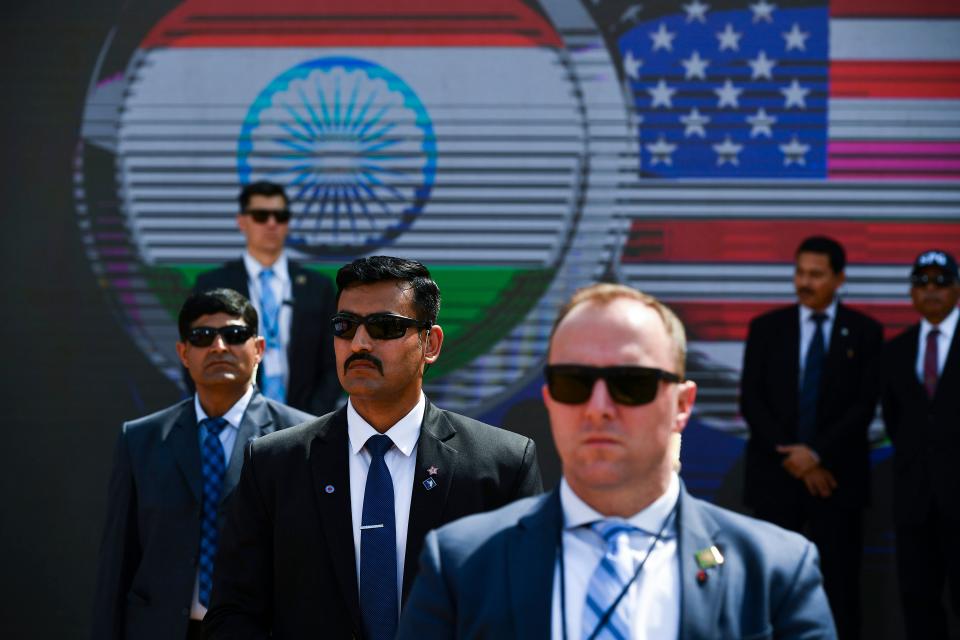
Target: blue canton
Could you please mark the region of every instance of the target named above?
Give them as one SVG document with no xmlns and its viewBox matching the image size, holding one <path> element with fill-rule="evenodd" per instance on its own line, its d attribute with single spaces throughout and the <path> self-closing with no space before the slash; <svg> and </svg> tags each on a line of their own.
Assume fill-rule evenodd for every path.
<svg viewBox="0 0 960 640">
<path fill-rule="evenodd" d="M 782 8 L 766 0 L 744 1 L 744 9 L 712 11 L 702 0 L 693 0 L 678 12 L 639 23 L 619 39 L 624 69 L 639 117 L 641 175 L 666 178 L 732 177 L 822 178 L 826 176 L 828 83 L 829 72 L 828 11 L 826 7 Z"/>
</svg>

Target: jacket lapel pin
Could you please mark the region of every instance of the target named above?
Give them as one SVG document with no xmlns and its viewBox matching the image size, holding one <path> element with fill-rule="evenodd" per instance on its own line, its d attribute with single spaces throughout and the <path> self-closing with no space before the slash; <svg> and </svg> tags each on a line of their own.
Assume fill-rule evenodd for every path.
<svg viewBox="0 0 960 640">
<path fill-rule="evenodd" d="M 846 327 L 841 327 L 840 332 L 841 336 L 845 337 L 849 335 L 849 329 Z"/>
<path fill-rule="evenodd" d="M 303 285 L 306 284 L 307 280 L 307 276 L 304 274 L 298 274 L 295 279 L 295 284 L 299 285 Z"/>
<path fill-rule="evenodd" d="M 426 470 L 428 477 L 424 480 L 422 484 L 428 491 L 434 489 L 438 484 L 435 478 L 440 470 L 434 465 L 432 465 Z"/>
<path fill-rule="evenodd" d="M 699 570 L 696 576 L 698 584 L 702 585 L 706 583 L 708 579 L 707 570 L 717 567 L 723 564 L 724 558 L 719 549 L 714 545 L 698 551 L 694 554 Z"/>
</svg>

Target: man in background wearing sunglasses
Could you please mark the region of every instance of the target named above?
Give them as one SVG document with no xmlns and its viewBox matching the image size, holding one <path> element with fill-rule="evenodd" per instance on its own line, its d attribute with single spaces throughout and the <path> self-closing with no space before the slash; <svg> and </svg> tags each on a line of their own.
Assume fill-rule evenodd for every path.
<svg viewBox="0 0 960 640">
<path fill-rule="evenodd" d="M 241 259 L 229 261 L 220 268 L 198 275 L 195 292 L 223 287 L 237 290 L 249 298 L 257 310 L 261 321 L 260 332 L 266 340 L 263 360 L 258 370 L 257 385 L 265 396 L 318 416 L 333 410 L 341 390 L 334 372 L 332 346 L 328 320 L 334 311 L 334 289 L 328 279 L 288 258 L 284 249 L 291 216 L 289 201 L 281 185 L 261 181 L 245 185 L 239 197 L 240 210 L 236 222 L 246 241 L 246 249 Z"/>
<path fill-rule="evenodd" d="M 362 638 L 366 640 L 393 640 L 401 607 L 412 583 L 425 532 L 454 519 L 498 507 L 543 490 L 533 440 L 435 407 L 423 394 L 423 373 L 439 359 L 444 334 L 437 322 L 441 292 L 421 263 L 383 255 L 355 260 L 337 272 L 337 312 L 331 319 L 338 377 L 350 397 L 346 406 L 331 415 L 257 441 L 249 449 L 224 532 L 210 613 L 204 624 L 209 638 Z"/>
<path fill-rule="evenodd" d="M 427 535 L 419 573 L 401 622 L 400 640 L 468 638 L 649 638 L 683 640 L 753 637 L 784 638 L 835 638 L 835 632 L 818 571 L 816 548 L 797 534 L 711 505 L 688 495 L 677 473 L 678 438 L 692 412 L 697 385 L 683 377 L 686 345 L 683 326 L 669 309 L 650 296 L 621 285 L 599 284 L 578 291 L 560 312 L 551 336 L 543 395 L 564 474 L 559 488 L 546 496 L 520 501 L 494 512 L 466 518 Z"/>
<path fill-rule="evenodd" d="M 830 237 L 814 236 L 802 240 L 795 253 L 794 287 L 798 304 L 778 307 L 751 320 L 743 360 L 740 407 L 750 433 L 744 463 L 744 500 L 755 516 L 807 536 L 816 544 L 821 556 L 825 587 L 836 620 L 839 637 L 845 640 L 860 639 L 861 560 L 863 553 L 863 514 L 871 493 L 868 429 L 876 413 L 878 394 L 877 366 L 882 346 L 882 327 L 876 320 L 841 303 L 838 293 L 845 280 L 846 255 L 842 245 Z"/>
<path fill-rule="evenodd" d="M 951 609 L 960 618 L 960 556 L 956 547 L 960 539 L 960 473 L 956 472 L 960 453 L 960 338 L 958 334 L 960 275 L 956 259 L 942 250 L 929 250 L 916 257 L 910 278 L 912 303 L 923 319 L 885 345 L 883 371 L 885 377 L 881 399 L 886 428 L 894 446 L 894 514 L 899 589 L 907 635 L 909 639 L 948 638 L 948 615 L 942 604 L 946 582 L 950 581 Z"/>
<path fill-rule="evenodd" d="M 116 449 L 108 494 L 108 510 L 102 542 L 94 609 L 92 639 L 200 639 L 200 622 L 209 604 L 215 550 L 222 521 L 221 506 L 239 478 L 244 446 L 256 437 L 312 419 L 314 417 L 263 397 L 251 382 L 264 350 L 264 339 L 257 334 L 257 314 L 250 302 L 234 290 L 219 289 L 190 296 L 182 306 L 178 322 L 181 341 L 177 343 L 178 355 L 195 383 L 196 394 L 174 406 L 123 425 Z"/>
</svg>

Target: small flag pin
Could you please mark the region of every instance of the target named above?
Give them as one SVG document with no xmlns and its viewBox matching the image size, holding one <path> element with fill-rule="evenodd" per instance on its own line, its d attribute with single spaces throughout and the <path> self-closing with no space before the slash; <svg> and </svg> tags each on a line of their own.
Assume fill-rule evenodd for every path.
<svg viewBox="0 0 960 640">
<path fill-rule="evenodd" d="M 428 478 L 424 480 L 422 484 L 427 490 L 431 490 L 435 488 L 437 484 L 436 480 L 432 477 L 428 477 Z"/>
<path fill-rule="evenodd" d="M 701 570 L 709 569 L 723 564 L 724 560 L 723 556 L 716 546 L 710 546 L 710 547 L 696 552 L 695 555 L 696 561 Z"/>
</svg>

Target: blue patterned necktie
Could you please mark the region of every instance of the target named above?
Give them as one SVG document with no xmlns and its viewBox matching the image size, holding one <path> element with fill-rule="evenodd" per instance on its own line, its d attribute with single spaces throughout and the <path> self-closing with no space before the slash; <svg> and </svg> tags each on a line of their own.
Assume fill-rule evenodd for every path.
<svg viewBox="0 0 960 640">
<path fill-rule="evenodd" d="M 201 465 L 203 484 L 202 492 L 201 533 L 199 555 L 198 584 L 198 600 L 204 606 L 208 608 L 212 586 L 213 565 L 217 547 L 218 530 L 217 521 L 217 513 L 220 500 L 225 472 L 225 457 L 219 435 L 228 424 L 223 417 L 203 419 L 200 424 L 206 431 L 201 450 Z"/>
<path fill-rule="evenodd" d="M 361 553 L 359 587 L 364 636 L 368 640 L 391 640 L 396 633 L 399 615 L 399 603 L 397 591 L 397 559 L 393 480 L 383 457 L 394 444 L 387 435 L 378 434 L 370 437 L 365 445 L 372 457 L 366 481 L 361 524 Z"/>
<path fill-rule="evenodd" d="M 804 367 L 804 373 L 800 393 L 798 413 L 798 441 L 802 443 L 811 443 L 816 433 L 817 407 L 825 353 L 825 342 L 823 330 L 823 323 L 827 320 L 827 315 L 822 313 L 815 313 L 809 318 L 816 323 L 816 329 L 807 351 Z"/>
<path fill-rule="evenodd" d="M 620 519 L 609 519 L 595 522 L 589 526 L 606 542 L 605 552 L 593 574 L 588 585 L 582 620 L 582 639 L 590 638 L 623 640 L 630 638 L 631 616 L 627 595 L 623 597 L 602 628 L 596 629 L 602 617 L 613 604 L 633 575 L 633 561 L 629 545 L 629 533 L 638 529 Z"/>
<path fill-rule="evenodd" d="M 260 289 L 260 301 L 262 320 L 267 351 L 275 351 L 282 356 L 282 346 L 280 340 L 279 320 L 280 306 L 273 291 L 271 284 L 274 274 L 272 268 L 265 268 L 259 273 Z M 285 402 L 286 392 L 282 371 L 272 371 L 265 367 L 261 380 L 262 391 L 265 396 L 279 402 Z"/>
</svg>

